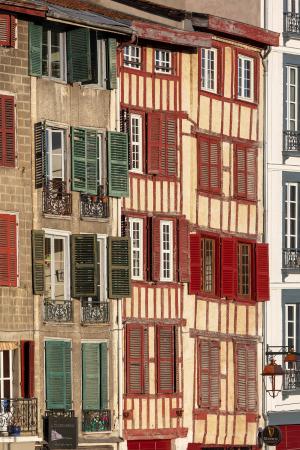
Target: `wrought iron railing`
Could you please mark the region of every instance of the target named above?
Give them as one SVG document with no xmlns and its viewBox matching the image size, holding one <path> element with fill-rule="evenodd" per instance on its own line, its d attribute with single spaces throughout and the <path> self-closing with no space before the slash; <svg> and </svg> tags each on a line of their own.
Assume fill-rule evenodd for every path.
<svg viewBox="0 0 300 450">
<path fill-rule="evenodd" d="M 283 390 L 291 390 L 300 389 L 300 372 L 299 368 L 297 369 L 291 368 L 293 369 L 286 369 L 284 374 L 283 385 Z"/>
<path fill-rule="evenodd" d="M 72 194 L 67 192 L 66 191 L 66 182 L 59 180 L 47 180 L 47 181 L 43 189 L 43 213 L 48 214 L 68 216 L 72 214 Z"/>
<path fill-rule="evenodd" d="M 91 301 L 84 299 L 81 304 L 82 318 L 82 323 L 109 323 L 109 302 Z"/>
<path fill-rule="evenodd" d="M 83 410 L 82 431 L 85 432 L 92 432 L 111 431 L 111 410 Z"/>
<path fill-rule="evenodd" d="M 286 13 L 285 14 L 285 32 L 288 33 L 299 34 L 300 32 L 300 14 L 298 13 L 292 12 L 288 12 Z"/>
<path fill-rule="evenodd" d="M 288 130 L 284 131 L 284 151 L 287 152 L 300 152 L 300 132 L 298 131 L 291 131 Z"/>
<path fill-rule="evenodd" d="M 73 317 L 72 302 L 71 300 L 53 300 L 45 297 L 44 302 L 44 317 L 45 321 L 54 322 L 71 322 Z"/>
<path fill-rule="evenodd" d="M 292 270 L 294 269 L 296 270 L 300 269 L 300 249 L 283 249 L 283 268 Z"/>
<path fill-rule="evenodd" d="M 68 417 L 70 418 L 75 416 L 75 414 L 74 410 L 68 410 L 56 409 L 52 409 L 50 410 L 45 410 L 45 416 L 47 417 L 51 416 L 60 417 Z"/>
<path fill-rule="evenodd" d="M 35 398 L 26 399 L 20 398 L 0 398 L 0 435 L 2 434 L 11 433 L 11 430 L 19 428 L 17 432 L 22 434 L 26 433 L 36 435 L 38 431 L 37 410 L 37 399 Z"/>
<path fill-rule="evenodd" d="M 109 217 L 109 210 L 108 197 L 104 195 L 102 186 L 100 186 L 98 195 L 81 194 L 80 199 L 80 209 L 82 217 L 101 218 L 105 218 Z"/>
</svg>

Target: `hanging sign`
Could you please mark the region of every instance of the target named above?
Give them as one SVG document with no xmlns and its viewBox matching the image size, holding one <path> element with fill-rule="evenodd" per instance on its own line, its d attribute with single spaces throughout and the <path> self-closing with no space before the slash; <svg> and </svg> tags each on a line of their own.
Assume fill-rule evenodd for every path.
<svg viewBox="0 0 300 450">
<path fill-rule="evenodd" d="M 270 446 L 274 446 L 278 445 L 281 441 L 282 437 L 280 428 L 276 426 L 271 426 L 269 425 L 264 428 L 261 435 L 262 439 L 265 444 Z"/>
</svg>

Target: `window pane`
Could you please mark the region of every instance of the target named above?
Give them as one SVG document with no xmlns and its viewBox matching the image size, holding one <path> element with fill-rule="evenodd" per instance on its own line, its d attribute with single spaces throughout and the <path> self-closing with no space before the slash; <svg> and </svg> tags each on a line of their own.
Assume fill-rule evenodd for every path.
<svg viewBox="0 0 300 450">
<path fill-rule="evenodd" d="M 42 73 L 44 76 L 48 76 L 49 75 L 48 64 L 48 30 L 44 28 L 43 27 L 42 38 Z"/>
<path fill-rule="evenodd" d="M 10 352 L 9 350 L 5 350 L 4 352 L 3 350 L 3 377 L 5 378 L 9 378 L 10 376 Z"/>
<path fill-rule="evenodd" d="M 55 274 L 54 272 L 55 280 L 55 299 L 59 300 L 63 300 L 65 296 L 64 283 L 64 240 L 60 238 L 55 238 L 54 241 L 55 263 Z"/>
<path fill-rule="evenodd" d="M 45 240 L 45 298 L 51 298 L 52 294 L 51 293 L 51 239 L 46 237 Z"/>
<path fill-rule="evenodd" d="M 52 134 L 52 178 L 59 179 L 63 179 L 63 147 L 62 136 L 63 136 L 61 131 L 54 131 L 53 129 Z"/>
<path fill-rule="evenodd" d="M 61 78 L 61 56 L 60 43 L 61 33 L 58 32 L 52 29 L 51 34 L 51 76 L 54 78 Z"/>
</svg>

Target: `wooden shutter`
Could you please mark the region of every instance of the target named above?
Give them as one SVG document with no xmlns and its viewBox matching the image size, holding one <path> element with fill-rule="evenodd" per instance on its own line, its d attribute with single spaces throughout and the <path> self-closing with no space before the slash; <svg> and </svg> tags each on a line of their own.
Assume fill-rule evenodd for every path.
<svg viewBox="0 0 300 450">
<path fill-rule="evenodd" d="M 100 370 L 101 362 L 100 343 L 83 343 L 82 346 L 82 394 L 83 410 L 100 410 L 100 399 L 101 379 Z"/>
<path fill-rule="evenodd" d="M 165 148 L 166 148 L 165 152 L 167 161 L 166 174 L 169 176 L 176 176 L 177 172 L 177 119 L 175 115 L 170 114 L 166 114 L 165 124 L 166 128 L 166 144 Z"/>
<path fill-rule="evenodd" d="M 221 174 L 220 159 L 221 149 L 220 142 L 218 141 L 211 140 L 210 143 L 210 153 L 209 158 L 210 156 L 209 167 L 209 179 L 210 191 L 216 193 L 220 192 L 221 186 L 221 179 L 220 172 Z"/>
<path fill-rule="evenodd" d="M 0 166 L 13 167 L 15 166 L 15 120 L 14 97 L 12 96 L 0 96 Z"/>
<path fill-rule="evenodd" d="M 134 324 L 129 324 L 126 328 L 126 347 L 127 345 L 126 354 L 127 356 L 126 361 L 127 369 L 126 367 L 127 390 L 127 394 L 140 394 L 145 393 L 144 376 L 144 346 L 145 342 L 144 337 L 144 328 L 142 325 Z"/>
<path fill-rule="evenodd" d="M 257 410 L 257 376 L 256 372 L 257 362 L 256 344 L 237 343 L 235 351 L 236 377 L 235 385 L 236 387 L 236 409 L 239 411 L 246 411 L 253 412 Z"/>
<path fill-rule="evenodd" d="M 190 282 L 190 274 L 189 241 L 190 243 L 189 236 L 189 222 L 183 217 L 178 218 L 178 234 L 177 238 L 178 260 L 178 267 L 179 281 L 184 282 Z"/>
<path fill-rule="evenodd" d="M 257 359 L 256 344 L 248 344 L 247 347 L 247 411 L 251 411 L 253 412 L 257 411 Z"/>
<path fill-rule="evenodd" d="M 86 188 L 86 134 L 84 129 L 71 127 L 71 131 L 72 153 L 72 190 L 74 191 L 85 192 Z"/>
<path fill-rule="evenodd" d="M 31 22 L 29 24 L 29 75 L 36 76 L 42 76 L 42 26 Z"/>
<path fill-rule="evenodd" d="M 33 265 L 32 269 L 33 273 L 33 293 L 36 294 L 40 294 L 40 295 L 44 293 L 45 285 L 44 279 L 45 277 L 45 232 L 41 230 L 32 230 L 32 255 Z"/>
<path fill-rule="evenodd" d="M 98 192 L 98 180 L 97 171 L 98 161 L 97 157 L 98 155 L 97 134 L 96 130 L 86 130 L 86 191 L 88 194 L 92 194 L 96 195 Z"/>
<path fill-rule="evenodd" d="M 43 185 L 44 180 L 46 176 L 46 166 L 47 162 L 46 157 L 46 139 L 45 126 L 45 122 L 39 122 L 34 125 L 35 143 L 35 187 L 40 189 Z"/>
<path fill-rule="evenodd" d="M 163 124 L 163 114 L 156 112 L 151 112 L 153 113 L 148 113 L 147 118 L 148 144 L 147 148 L 148 152 L 147 159 L 147 169 L 149 174 L 162 174 L 162 159 L 163 137 L 163 132 L 162 128 Z"/>
<path fill-rule="evenodd" d="M 252 270 L 255 270 L 256 280 L 256 301 L 266 301 L 270 299 L 269 278 L 269 249 L 268 244 L 259 244 L 259 243 L 255 245 L 256 259 L 256 263 Z"/>
<path fill-rule="evenodd" d="M 100 393 L 100 408 L 103 409 L 107 409 L 108 407 L 108 352 L 107 343 L 105 342 L 100 344 L 100 359 L 101 363 L 100 368 L 100 382 L 101 380 L 100 388 L 101 386 Z"/>
<path fill-rule="evenodd" d="M 199 381 L 199 406 L 203 407 L 208 408 L 210 403 L 209 386 L 209 381 L 210 373 L 209 375 L 210 352 L 210 348 L 209 341 L 205 340 L 199 340 L 199 373 L 198 377 Z"/>
<path fill-rule="evenodd" d="M 221 295 L 224 297 L 234 298 L 236 294 L 237 286 L 237 258 L 236 241 L 232 238 L 223 238 L 221 241 Z"/>
<path fill-rule="evenodd" d="M 254 149 L 249 148 L 246 150 L 247 166 L 247 199 L 251 200 L 255 200 L 256 198 L 257 172 L 257 161 L 256 150 Z"/>
<path fill-rule="evenodd" d="M 117 85 L 117 63 L 116 59 L 117 51 L 117 42 L 115 38 L 108 38 L 107 41 L 107 74 L 108 72 L 107 81 L 107 85 L 108 89 L 116 89 Z"/>
<path fill-rule="evenodd" d="M 161 244 L 160 233 L 160 218 L 158 217 L 153 217 L 152 220 L 152 280 L 155 281 L 160 281 L 160 248 Z"/>
<path fill-rule="evenodd" d="M 21 341 L 21 394 L 22 398 L 32 398 L 34 395 L 34 341 Z"/>
<path fill-rule="evenodd" d="M 83 82 L 90 81 L 92 78 L 91 60 L 90 37 L 90 30 L 87 28 L 76 28 L 67 32 L 67 39 L 68 77 L 68 81 L 72 83 L 77 82 Z"/>
<path fill-rule="evenodd" d="M 210 344 L 210 408 L 215 409 L 219 408 L 220 404 L 220 343 L 217 341 L 211 341 Z"/>
<path fill-rule="evenodd" d="M 93 234 L 83 234 L 75 235 L 75 234 L 71 236 L 71 266 L 72 274 L 71 287 L 72 297 L 78 298 L 79 297 L 91 297 L 96 296 L 97 290 L 97 236 Z"/>
<path fill-rule="evenodd" d="M 62 341 L 45 341 L 45 351 L 46 391 L 46 405 L 47 409 L 71 409 L 71 346 L 70 342 Z"/>
<path fill-rule="evenodd" d="M 109 281 L 109 298 L 117 298 L 130 297 L 131 293 L 131 279 L 130 254 L 130 240 L 126 237 L 116 238 L 118 237 L 109 237 L 108 241 L 109 249 Z"/>
<path fill-rule="evenodd" d="M 199 190 L 203 190 L 208 191 L 209 189 L 209 164 L 210 160 L 209 151 L 209 140 L 201 137 L 198 141 L 199 162 L 199 166 L 198 185 Z"/>
<path fill-rule="evenodd" d="M 157 327 L 157 392 L 162 394 L 167 393 L 175 393 L 175 384 L 176 376 L 175 369 L 176 365 L 175 363 L 176 359 L 175 346 L 174 326 L 164 325 Z"/>
<path fill-rule="evenodd" d="M 130 170 L 132 164 L 131 157 L 131 148 L 130 129 L 130 114 L 128 108 L 123 108 L 120 112 L 120 130 L 122 133 L 126 133 L 128 137 L 128 166 Z"/>
<path fill-rule="evenodd" d="M 246 197 L 247 189 L 247 184 L 246 161 L 246 153 L 245 148 L 241 147 L 237 147 L 236 149 L 235 174 L 235 194 L 239 197 L 245 198 Z"/>
<path fill-rule="evenodd" d="M 220 345 L 218 341 L 212 341 L 200 339 L 198 349 L 198 366 L 199 398 L 198 402 L 200 407 L 205 408 L 218 409 L 220 405 Z"/>
<path fill-rule="evenodd" d="M 128 136 L 126 133 L 116 132 L 107 132 L 108 154 L 108 172 L 109 177 L 108 184 L 109 195 L 115 197 L 125 197 L 129 195 L 128 178 Z"/>
<path fill-rule="evenodd" d="M 190 274 L 189 293 L 199 295 L 201 288 L 201 241 L 200 234 L 196 234 L 192 233 L 194 234 L 190 234 Z"/>
<path fill-rule="evenodd" d="M 0 286 L 17 286 L 17 232 L 16 215 L 2 214 L 0 216 Z"/>
<path fill-rule="evenodd" d="M 15 17 L 12 16 L 8 14 L 0 14 L 0 46 L 2 46 L 13 47 L 15 43 Z"/>
</svg>

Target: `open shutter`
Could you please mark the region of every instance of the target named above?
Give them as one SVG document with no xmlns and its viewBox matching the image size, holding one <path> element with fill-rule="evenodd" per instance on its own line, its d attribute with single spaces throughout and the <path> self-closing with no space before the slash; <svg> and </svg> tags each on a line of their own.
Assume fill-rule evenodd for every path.
<svg viewBox="0 0 300 450">
<path fill-rule="evenodd" d="M 40 295 L 44 293 L 45 286 L 44 282 L 45 274 L 45 232 L 41 230 L 32 230 L 32 249 L 33 269 L 32 267 L 33 273 L 33 293 L 36 294 L 40 294 Z"/>
<path fill-rule="evenodd" d="M 109 295 L 110 298 L 117 298 L 130 297 L 131 293 L 131 285 L 130 248 L 130 240 L 126 237 L 116 238 L 118 237 L 109 237 L 108 243 L 109 245 Z"/>
<path fill-rule="evenodd" d="M 220 404 L 220 345 L 218 341 L 211 341 L 210 344 L 210 406 L 213 410 L 219 408 Z"/>
<path fill-rule="evenodd" d="M 144 385 L 143 388 L 143 392 L 148 394 L 149 390 L 149 340 L 148 327 L 144 327 L 143 330 L 143 381 Z"/>
<path fill-rule="evenodd" d="M 101 363 L 100 368 L 101 366 L 100 377 L 101 382 L 100 387 L 101 385 L 100 394 L 100 408 L 103 409 L 107 409 L 108 407 L 108 354 L 107 343 L 106 342 L 100 344 L 100 357 Z"/>
<path fill-rule="evenodd" d="M 60 341 L 46 341 L 45 345 L 46 383 L 46 403 L 47 409 L 70 409 L 71 405 L 71 346 L 70 342 Z"/>
<path fill-rule="evenodd" d="M 100 349 L 100 343 L 82 343 L 82 385 L 83 393 L 82 391 L 83 410 L 100 410 L 100 388 L 101 384 L 100 371 L 101 360 Z"/>
<path fill-rule="evenodd" d="M 28 341 L 29 349 L 29 373 L 28 390 L 29 390 L 28 394 L 29 398 L 35 397 L 34 396 L 34 389 L 35 391 L 34 382 L 35 375 L 34 366 L 34 353 L 35 345 L 34 341 Z"/>
<path fill-rule="evenodd" d="M 246 411 L 247 407 L 247 346 L 244 344 L 237 344 L 235 353 L 236 375 L 237 379 L 235 380 L 236 392 L 236 409 L 239 411 Z"/>
<path fill-rule="evenodd" d="M 190 282 L 190 271 L 189 248 L 189 222 L 183 217 L 178 218 L 178 237 L 177 241 L 178 257 L 178 267 L 179 281 L 184 282 Z"/>
<path fill-rule="evenodd" d="M 161 244 L 160 229 L 160 218 L 158 217 L 153 217 L 152 220 L 152 281 L 160 281 L 160 248 Z"/>
<path fill-rule="evenodd" d="M 210 170 L 209 177 L 210 191 L 213 192 L 219 192 L 221 187 L 220 183 L 221 179 L 220 155 L 221 153 L 220 142 L 218 141 L 210 141 L 210 159 L 209 172 Z"/>
<path fill-rule="evenodd" d="M 270 299 L 269 284 L 269 259 L 268 244 L 255 244 L 256 256 L 256 262 L 255 266 L 256 274 L 256 301 L 266 301 Z"/>
<path fill-rule="evenodd" d="M 130 129 L 130 114 L 128 108 L 123 108 L 120 112 L 120 130 L 122 133 L 126 133 L 128 136 L 128 166 L 130 170 L 132 164 L 131 157 L 131 148 Z"/>
<path fill-rule="evenodd" d="M 257 411 L 257 361 L 256 344 L 248 344 L 247 347 L 247 411 L 253 412 Z"/>
<path fill-rule="evenodd" d="M 71 128 L 72 155 L 72 191 L 86 192 L 86 133 L 84 129 L 78 128 Z"/>
<path fill-rule="evenodd" d="M 232 238 L 223 238 L 221 241 L 221 295 L 224 297 L 234 298 L 236 294 L 237 278 L 237 260 L 236 241 Z"/>
<path fill-rule="evenodd" d="M 246 150 L 247 166 L 247 199 L 251 200 L 255 200 L 256 199 L 257 169 L 257 163 L 256 150 L 254 149 L 249 148 Z"/>
<path fill-rule="evenodd" d="M 176 116 L 171 114 L 167 114 L 165 122 L 166 128 L 166 140 L 165 151 L 167 162 L 166 172 L 168 176 L 175 176 L 177 173 L 177 120 Z"/>
<path fill-rule="evenodd" d="M 76 28 L 67 32 L 67 44 L 68 66 L 68 81 L 72 83 L 75 82 L 84 82 L 92 80 L 91 60 L 90 39 L 90 30 L 87 28 Z"/>
<path fill-rule="evenodd" d="M 15 120 L 14 97 L 12 96 L 0 96 L 0 166 L 13 167 L 15 166 Z"/>
<path fill-rule="evenodd" d="M 115 38 L 108 38 L 107 41 L 107 75 L 108 73 L 107 80 L 107 85 L 108 89 L 116 89 L 117 85 L 117 63 L 116 59 L 117 51 L 117 42 Z"/>
<path fill-rule="evenodd" d="M 190 234 L 190 274 L 189 293 L 199 295 L 201 287 L 201 239 L 199 234 L 192 233 L 194 234 Z"/>
<path fill-rule="evenodd" d="M 65 401 L 65 409 L 71 409 L 72 405 L 72 389 L 71 368 L 71 342 L 64 342 L 64 359 L 65 365 L 64 363 L 65 384 L 66 388 Z"/>
<path fill-rule="evenodd" d="M 27 341 L 21 341 L 20 344 L 21 344 L 20 349 L 21 369 L 21 384 L 20 382 L 21 388 L 21 396 L 22 398 L 26 398 L 26 372 L 27 366 L 26 368 L 27 363 L 26 358 L 26 347 Z"/>
<path fill-rule="evenodd" d="M 205 190 L 205 191 L 209 190 L 209 157 L 210 159 L 209 152 L 209 140 L 202 137 L 198 139 L 199 164 L 198 185 L 199 190 Z"/>
<path fill-rule="evenodd" d="M 164 117 L 162 113 L 156 112 L 151 112 L 153 113 L 148 113 L 147 118 L 148 142 L 147 168 L 148 174 L 161 174 L 162 168 L 163 139 L 163 123 Z"/>
<path fill-rule="evenodd" d="M 126 133 L 116 132 L 107 132 L 108 154 L 108 176 L 109 174 L 108 186 L 109 196 L 118 197 L 125 197 L 129 195 L 128 180 L 128 136 Z"/>
<path fill-rule="evenodd" d="M 11 16 L 8 14 L 0 14 L 0 46 L 11 46 L 11 40 L 12 42 L 11 35 Z"/>
<path fill-rule="evenodd" d="M 97 236 L 92 234 L 71 235 L 71 253 L 72 275 L 72 284 L 71 282 L 72 297 L 78 298 L 79 297 L 91 297 L 96 296 L 97 288 Z"/>
<path fill-rule="evenodd" d="M 199 406 L 207 409 L 210 405 L 210 375 L 209 371 L 210 361 L 210 344 L 208 340 L 200 339 L 199 342 L 199 351 L 198 355 L 199 361 L 199 402 Z"/>
<path fill-rule="evenodd" d="M 1 214 L 0 217 L 0 286 L 17 286 L 17 231 L 16 216 L 8 214 Z"/>
<path fill-rule="evenodd" d="M 130 324 L 126 327 L 127 350 L 127 393 L 130 394 L 139 393 L 144 393 L 143 378 L 143 372 L 144 368 L 143 363 L 143 347 L 144 341 L 143 330 L 143 326 Z"/>
<path fill-rule="evenodd" d="M 157 329 L 157 392 L 162 394 L 167 393 L 175 393 L 175 360 L 176 356 L 175 351 L 174 326 L 158 326 Z"/>
<path fill-rule="evenodd" d="M 45 122 L 39 122 L 34 125 L 35 151 L 35 188 L 41 188 L 46 175 L 46 143 Z"/>
<path fill-rule="evenodd" d="M 21 398 L 32 398 L 34 395 L 34 341 L 21 341 Z"/>
<path fill-rule="evenodd" d="M 98 151 L 97 142 L 97 134 L 96 130 L 86 130 L 86 191 L 88 194 L 92 194 L 96 195 L 98 191 L 97 174 L 97 167 L 98 163 L 97 156 Z"/>
<path fill-rule="evenodd" d="M 36 76 L 42 76 L 42 26 L 31 22 L 29 24 L 29 75 Z"/>
</svg>

